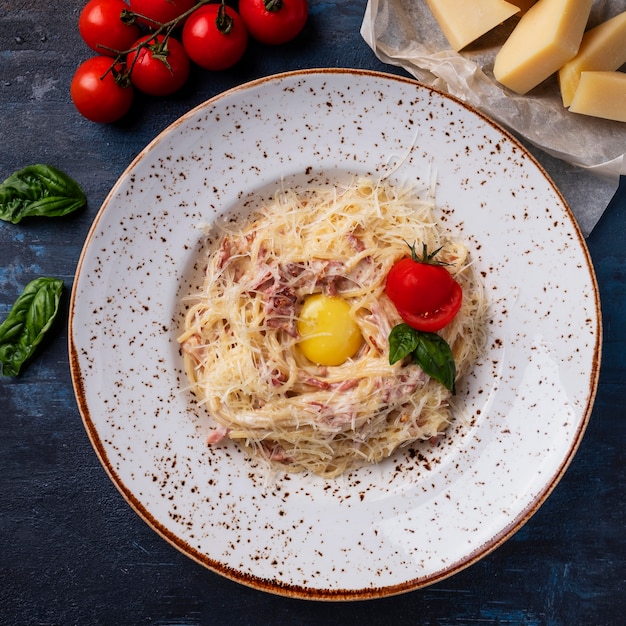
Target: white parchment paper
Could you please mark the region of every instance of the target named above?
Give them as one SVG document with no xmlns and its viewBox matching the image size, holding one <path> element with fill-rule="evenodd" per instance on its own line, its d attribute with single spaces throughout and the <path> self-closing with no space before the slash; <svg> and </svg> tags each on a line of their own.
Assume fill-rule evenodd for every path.
<svg viewBox="0 0 626 626">
<path fill-rule="evenodd" d="M 362 37 L 381 61 L 402 67 L 421 82 L 451 94 L 468 103 L 553 157 L 590 172 L 616 184 L 621 174 L 626 174 L 626 124 L 571 113 L 563 107 L 556 76 L 552 76 L 526 95 L 520 96 L 499 84 L 493 76 L 492 68 L 497 51 L 517 22 L 514 17 L 459 53 L 451 49 L 424 0 L 368 0 L 361 30 Z M 626 10 L 626 0 L 598 0 L 594 3 L 589 23 L 590 27 Z M 577 215 L 578 221 L 587 225 L 582 229 L 589 232 L 603 211 L 591 206 L 592 215 Z"/>
</svg>

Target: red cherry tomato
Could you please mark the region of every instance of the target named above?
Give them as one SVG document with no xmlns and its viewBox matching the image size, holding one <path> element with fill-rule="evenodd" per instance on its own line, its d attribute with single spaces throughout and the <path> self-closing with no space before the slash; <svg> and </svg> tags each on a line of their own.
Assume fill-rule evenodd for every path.
<svg viewBox="0 0 626 626">
<path fill-rule="evenodd" d="M 419 259 L 412 248 L 413 256 L 399 260 L 391 269 L 387 277 L 385 290 L 405 323 L 418 330 L 428 332 L 436 332 L 450 323 L 462 305 L 462 289 L 445 267 L 433 260 L 434 254 L 428 255 L 424 249 L 423 259 Z"/>
<path fill-rule="evenodd" d="M 265 44 L 274 45 L 285 43 L 296 37 L 304 27 L 308 14 L 308 0 L 239 0 L 239 12 L 247 27 L 249 34 L 258 41 Z"/>
<path fill-rule="evenodd" d="M 248 35 L 244 22 L 235 10 L 222 4 L 209 4 L 199 8 L 191 14 L 184 25 L 182 37 L 183 45 L 191 60 L 204 69 L 213 70 L 224 70 L 236 64 L 242 57 L 247 47 Z"/>
<path fill-rule="evenodd" d="M 130 9 L 141 17 L 136 18 L 138 22 L 152 28 L 158 27 L 158 25 L 170 22 L 189 10 L 196 4 L 196 0 L 130 0 Z"/>
<path fill-rule="evenodd" d="M 188 78 L 190 70 L 190 64 L 189 59 L 181 43 L 173 37 L 166 38 L 165 35 L 147 35 L 137 40 L 134 47 L 145 42 L 151 42 L 146 46 L 131 52 L 127 55 L 126 64 L 130 74 L 132 84 L 144 93 L 155 96 L 162 96 L 171 94 L 181 88 Z"/>
<path fill-rule="evenodd" d="M 123 52 L 130 48 L 135 40 L 139 37 L 140 31 L 136 25 L 126 23 L 121 19 L 122 11 L 129 9 L 128 5 L 122 0 L 90 0 L 83 9 L 79 17 L 78 24 L 80 34 L 87 45 L 101 55 L 115 57 L 117 52 Z"/>
<path fill-rule="evenodd" d="M 86 118 L 94 122 L 105 123 L 113 122 L 124 116 L 130 108 L 133 100 L 133 90 L 125 81 L 123 75 L 123 66 L 117 65 L 111 70 L 112 61 L 110 57 L 102 56 L 96 56 L 85 61 L 78 68 L 72 80 L 70 87 L 70 94 L 73 102 L 78 111 Z"/>
</svg>

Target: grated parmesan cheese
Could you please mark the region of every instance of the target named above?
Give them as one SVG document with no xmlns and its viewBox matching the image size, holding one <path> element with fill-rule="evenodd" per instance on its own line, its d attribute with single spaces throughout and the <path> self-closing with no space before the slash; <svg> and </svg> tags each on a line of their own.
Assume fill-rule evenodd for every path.
<svg viewBox="0 0 626 626">
<path fill-rule="evenodd" d="M 449 239 L 435 220 L 432 196 L 421 198 L 412 189 L 361 178 L 346 189 L 328 188 L 277 191 L 273 202 L 256 212 L 246 224 L 226 227 L 209 251 L 203 292 L 191 296 L 184 331 L 179 338 L 193 391 L 218 425 L 212 441 L 227 437 L 245 447 L 253 456 L 267 460 L 272 467 L 288 471 L 306 470 L 330 478 L 360 465 L 379 462 L 402 446 L 441 435 L 450 421 L 449 392 L 444 386 L 428 377 L 417 365 L 389 364 L 388 333 L 401 319 L 384 292 L 385 278 L 392 265 L 408 253 L 407 243 L 426 243 L 430 250 L 443 247 L 438 256 L 462 287 L 464 296 L 461 312 L 441 333 L 453 350 L 459 378 L 464 375 L 482 352 L 487 307 L 481 285 L 472 268 L 467 247 Z M 363 335 L 364 343 L 355 356 L 338 366 L 318 366 L 308 361 L 298 349 L 297 317 L 304 297 L 319 292 L 341 296 L 350 304 L 351 312 Z"/>
</svg>

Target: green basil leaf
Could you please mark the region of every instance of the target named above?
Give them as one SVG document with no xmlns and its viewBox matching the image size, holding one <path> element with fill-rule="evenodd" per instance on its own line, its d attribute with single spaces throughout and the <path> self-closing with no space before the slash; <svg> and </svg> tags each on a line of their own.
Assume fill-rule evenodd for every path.
<svg viewBox="0 0 626 626">
<path fill-rule="evenodd" d="M 410 355 L 418 347 L 418 336 L 421 332 L 403 323 L 395 326 L 391 331 L 389 337 L 389 362 L 391 366 L 396 362 L 401 360 Z"/>
<path fill-rule="evenodd" d="M 0 219 L 16 224 L 26 217 L 42 216 L 51 217 L 64 216 L 86 205 L 86 197 L 79 185 L 67 175 L 53 166 L 37 164 L 28 166 L 16 172 L 0 184 Z"/>
<path fill-rule="evenodd" d="M 427 374 L 440 382 L 449 390 L 454 394 L 455 392 L 456 367 L 453 355 L 449 344 L 439 335 L 435 333 L 419 332 L 417 345 L 412 354 L 414 360 L 422 369 Z"/>
<path fill-rule="evenodd" d="M 59 304 L 63 286 L 63 281 L 55 278 L 41 277 L 30 282 L 25 288 L 13 305 L 6 319 L 0 326 L 0 364 L 2 368 L 2 374 L 8 376 L 17 376 L 24 362 L 30 358 L 52 324 L 58 312 Z"/>
</svg>

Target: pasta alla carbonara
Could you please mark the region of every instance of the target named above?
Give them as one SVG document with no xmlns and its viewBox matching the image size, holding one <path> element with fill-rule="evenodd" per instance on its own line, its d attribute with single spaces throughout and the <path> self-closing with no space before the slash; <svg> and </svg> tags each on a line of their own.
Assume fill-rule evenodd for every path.
<svg viewBox="0 0 626 626">
<path fill-rule="evenodd" d="M 429 250 L 442 249 L 437 255 L 463 289 L 463 306 L 452 322 L 439 333 L 452 348 L 458 380 L 479 357 L 484 343 L 486 305 L 482 287 L 464 244 L 451 240 L 434 219 L 432 195 L 390 184 L 361 178 L 346 188 L 280 189 L 271 203 L 253 214 L 245 224 L 223 226 L 208 252 L 203 289 L 185 299 L 189 307 L 179 340 L 191 389 L 216 423 L 207 440 L 213 444 L 227 437 L 276 468 L 289 472 L 305 470 L 331 478 L 360 465 L 379 462 L 400 447 L 441 435 L 451 420 L 450 392 L 440 383 L 426 375 L 418 365 L 404 361 L 389 365 L 389 333 L 402 320 L 384 291 L 386 276 L 393 264 L 408 254 L 407 243 L 427 244 Z M 300 348 L 303 339 L 297 327 L 304 302 L 311 294 L 324 294 L 346 301 L 350 317 L 363 337 L 356 352 L 339 365 L 320 365 L 309 360 Z"/>
</svg>

